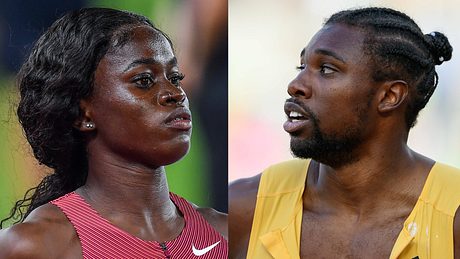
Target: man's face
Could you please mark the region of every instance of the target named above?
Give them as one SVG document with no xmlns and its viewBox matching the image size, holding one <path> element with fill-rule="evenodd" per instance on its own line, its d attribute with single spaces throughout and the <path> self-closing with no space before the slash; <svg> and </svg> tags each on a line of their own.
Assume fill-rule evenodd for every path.
<svg viewBox="0 0 460 259">
<path fill-rule="evenodd" d="M 291 136 L 291 149 L 294 155 L 303 158 L 311 158 L 331 166 L 340 166 L 351 162 L 359 158 L 359 152 L 365 152 L 362 147 L 372 133 L 372 114 L 377 112 L 372 107 L 376 88 L 370 76 L 370 66 L 363 50 L 364 33 L 355 28 L 339 24 L 326 25 L 315 35 L 306 48 L 302 51 L 300 71 L 298 75 L 288 86 L 288 92 L 291 97 L 285 102 L 285 111 L 288 117 L 283 127 Z"/>
</svg>

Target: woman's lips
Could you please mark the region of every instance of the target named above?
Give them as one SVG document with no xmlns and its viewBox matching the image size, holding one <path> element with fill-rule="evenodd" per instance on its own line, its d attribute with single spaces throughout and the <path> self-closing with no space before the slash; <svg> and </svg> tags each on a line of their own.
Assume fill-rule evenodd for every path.
<svg viewBox="0 0 460 259">
<path fill-rule="evenodd" d="M 189 119 L 182 118 L 178 117 L 179 118 L 173 119 L 173 120 L 166 123 L 166 124 L 168 127 L 187 131 L 191 129 L 192 127 L 192 121 Z"/>
<path fill-rule="evenodd" d="M 169 115 L 165 121 L 165 123 L 168 127 L 180 130 L 188 131 L 192 128 L 192 124 L 191 115 L 190 111 L 186 108 L 177 108 Z"/>
</svg>

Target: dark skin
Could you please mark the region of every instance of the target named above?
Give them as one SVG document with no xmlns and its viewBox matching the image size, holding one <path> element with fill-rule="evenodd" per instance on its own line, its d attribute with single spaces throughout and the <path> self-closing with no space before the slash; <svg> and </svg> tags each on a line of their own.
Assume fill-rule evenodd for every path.
<svg viewBox="0 0 460 259">
<path fill-rule="evenodd" d="M 288 86 L 288 93 L 310 109 L 321 121 L 320 128 L 322 132 L 337 136 L 342 134 L 343 125 L 359 125 L 360 144 L 351 151 L 353 159 L 346 163 L 338 163 L 332 166 L 312 160 L 309 167 L 303 199 L 300 258 L 388 258 L 405 221 L 412 210 L 421 192 L 434 161 L 411 150 L 406 144 L 408 132 L 404 122 L 404 112 L 406 108 L 409 92 L 407 83 L 399 80 L 376 83 L 370 77 L 370 68 L 367 58 L 362 50 L 364 34 L 355 28 L 337 24 L 326 26 L 317 33 L 301 54 L 301 69 L 298 75 Z M 229 194 L 230 208 L 230 258 L 246 258 L 260 176 L 260 174 L 250 178 L 237 180 L 230 185 Z M 307 120 L 296 122 L 285 129 L 291 133 L 291 140 L 312 138 L 312 123 Z M 456 216 L 454 222 L 455 259 L 460 257 L 460 219 Z M 369 104 L 365 117 L 365 123 L 360 125 L 355 111 L 357 106 L 364 103 Z M 368 92 L 370 88 L 377 89 L 372 93 Z M 294 109 L 288 108 L 287 113 Z"/>
<path fill-rule="evenodd" d="M 164 166 L 175 162 L 183 157 L 189 149 L 191 132 L 191 122 L 188 116 L 188 101 L 180 85 L 181 78 L 177 62 L 169 42 L 161 35 L 145 24 L 122 29 L 134 31 L 132 39 L 122 47 L 112 47 L 99 63 L 95 72 L 94 91 L 89 99 L 81 101 L 83 116 L 75 123 L 76 127 L 88 135 L 88 152 L 89 170 L 87 183 L 76 191 L 103 217 L 119 228 L 144 240 L 154 240 L 162 242 L 174 239 L 179 235 L 185 224 L 183 216 L 170 199 Z M 82 258 L 81 244 L 73 227 L 61 211 L 53 205 L 46 204 L 33 211 L 25 221 L 0 232 L 0 258 Z M 210 208 L 199 208 L 192 204 L 203 217 L 218 231 L 227 238 L 227 216 Z M 90 129 L 85 127 L 87 122 L 94 122 L 95 128 Z"/>
</svg>

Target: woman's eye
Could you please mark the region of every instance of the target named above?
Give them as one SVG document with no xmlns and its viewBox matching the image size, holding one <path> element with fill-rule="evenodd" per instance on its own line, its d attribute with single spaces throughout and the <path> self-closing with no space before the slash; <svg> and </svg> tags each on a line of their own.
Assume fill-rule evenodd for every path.
<svg viewBox="0 0 460 259">
<path fill-rule="evenodd" d="M 170 82 L 176 86 L 179 87 L 181 86 L 181 82 L 185 77 L 185 75 L 181 73 L 177 74 L 175 74 L 169 78 Z"/>
<path fill-rule="evenodd" d="M 153 84 L 153 80 L 151 76 L 147 75 L 143 75 L 134 79 L 134 83 L 135 83 L 137 87 L 142 88 L 148 88 Z"/>
</svg>

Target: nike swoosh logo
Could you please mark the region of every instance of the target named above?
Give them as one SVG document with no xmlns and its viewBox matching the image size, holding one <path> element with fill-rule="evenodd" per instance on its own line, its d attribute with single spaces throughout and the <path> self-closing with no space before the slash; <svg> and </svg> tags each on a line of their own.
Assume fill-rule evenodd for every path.
<svg viewBox="0 0 460 259">
<path fill-rule="evenodd" d="M 199 256 L 203 255 L 205 254 L 211 250 L 221 242 L 219 241 L 207 247 L 202 249 L 197 249 L 192 243 L 192 250 L 194 255 Z"/>
</svg>

